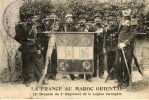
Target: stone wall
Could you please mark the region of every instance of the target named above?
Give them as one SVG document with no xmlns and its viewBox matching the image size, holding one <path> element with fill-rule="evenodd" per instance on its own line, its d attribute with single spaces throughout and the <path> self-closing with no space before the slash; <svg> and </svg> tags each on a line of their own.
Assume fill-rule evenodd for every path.
<svg viewBox="0 0 149 100">
<path fill-rule="evenodd" d="M 149 68 L 149 39 L 139 39 L 136 41 L 135 50 L 136 51 L 134 51 L 140 65 L 146 68 Z"/>
</svg>

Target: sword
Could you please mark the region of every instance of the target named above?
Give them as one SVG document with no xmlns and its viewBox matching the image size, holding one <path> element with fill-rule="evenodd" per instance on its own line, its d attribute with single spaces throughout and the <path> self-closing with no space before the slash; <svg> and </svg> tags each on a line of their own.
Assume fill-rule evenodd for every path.
<svg viewBox="0 0 149 100">
<path fill-rule="evenodd" d="M 107 56 L 106 43 L 106 38 L 107 28 L 105 33 L 104 31 L 103 38 L 103 48 L 104 60 L 104 67 L 107 68 Z"/>
<path fill-rule="evenodd" d="M 124 50 L 125 49 L 121 48 L 124 59 L 127 70 L 130 80 L 129 78 L 129 85 L 133 84 L 132 83 L 132 79 L 130 71 L 128 65 L 124 51 Z"/>
</svg>

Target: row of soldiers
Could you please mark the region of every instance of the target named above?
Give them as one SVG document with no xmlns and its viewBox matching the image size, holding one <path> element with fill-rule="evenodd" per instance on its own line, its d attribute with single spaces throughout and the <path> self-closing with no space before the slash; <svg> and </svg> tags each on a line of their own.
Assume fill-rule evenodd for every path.
<svg viewBox="0 0 149 100">
<path fill-rule="evenodd" d="M 133 54 L 133 42 L 135 38 L 135 34 L 137 31 L 137 19 L 135 15 L 136 14 L 133 14 L 131 9 L 127 7 L 124 7 L 122 11 L 122 16 L 123 17 L 118 20 L 114 15 L 115 14 L 110 14 L 108 20 L 103 20 L 103 16 L 102 13 L 98 12 L 94 15 L 92 21 L 89 21 L 85 15 L 81 14 L 78 19 L 80 19 L 76 22 L 74 21 L 73 16 L 70 12 L 66 14 L 65 18 L 65 22 L 62 22 L 58 17 L 55 10 L 51 10 L 51 13 L 43 19 L 36 15 L 31 17 L 31 22 L 20 22 L 20 23 L 16 25 L 15 30 L 16 28 L 16 34 L 15 38 L 21 45 L 20 49 L 18 50 L 22 52 L 22 62 L 24 79 L 24 83 L 29 86 L 34 76 L 38 83 L 43 73 L 43 71 L 46 59 L 45 58 L 48 47 L 48 41 L 43 40 L 39 37 L 38 37 L 37 33 L 41 33 L 44 31 L 51 31 L 58 32 L 56 31 L 65 32 L 95 32 L 94 39 L 94 72 L 91 76 L 91 74 L 82 75 L 84 74 L 75 75 L 73 74 L 69 74 L 70 78 L 73 80 L 78 79 L 82 79 L 85 77 L 87 81 L 92 82 L 92 77 L 96 77 L 99 76 L 99 78 L 104 78 L 105 60 L 106 58 L 107 64 L 107 70 L 111 80 L 116 78 L 118 80 L 119 86 L 127 87 L 131 78 L 129 75 L 131 72 L 131 63 L 134 55 Z M 48 65 L 48 72 L 46 78 L 50 79 L 57 80 L 56 76 L 57 72 L 57 52 L 56 47 L 54 47 L 52 53 L 50 62 Z M 125 58 L 124 57 L 122 50 L 124 50 Z M 107 59 L 105 55 L 105 53 L 107 55 Z M 117 69 L 115 70 L 113 72 L 113 69 Z M 126 64 L 127 62 L 127 66 L 126 68 Z M 46 83 L 45 80 L 44 83 Z M 48 37 L 47 40 L 49 39 Z M 126 62 L 124 61 L 127 60 Z"/>
</svg>

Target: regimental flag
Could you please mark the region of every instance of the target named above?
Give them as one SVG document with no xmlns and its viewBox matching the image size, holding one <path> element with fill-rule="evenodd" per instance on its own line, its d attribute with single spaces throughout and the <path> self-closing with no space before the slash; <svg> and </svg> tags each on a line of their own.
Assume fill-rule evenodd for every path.
<svg viewBox="0 0 149 100">
<path fill-rule="evenodd" d="M 88 73 L 92 73 L 93 71 L 93 50 L 94 38 L 94 34 L 88 33 L 70 33 L 72 32 L 68 33 L 57 34 L 57 38 L 56 42 L 58 59 L 58 69 L 60 72 L 69 73 L 77 73 L 75 74 L 81 73 L 79 74 Z"/>
</svg>

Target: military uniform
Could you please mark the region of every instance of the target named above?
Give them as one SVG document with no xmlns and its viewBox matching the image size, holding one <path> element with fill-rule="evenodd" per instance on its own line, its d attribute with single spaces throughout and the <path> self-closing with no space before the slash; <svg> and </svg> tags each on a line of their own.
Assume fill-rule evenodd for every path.
<svg viewBox="0 0 149 100">
<path fill-rule="evenodd" d="M 115 70 L 114 66 L 116 51 L 117 45 L 118 39 L 117 41 L 118 35 L 118 25 L 117 20 L 113 17 L 115 17 L 112 13 L 109 17 L 108 21 L 107 34 L 106 39 L 107 37 L 106 41 L 107 39 L 106 43 L 107 41 L 106 45 L 107 43 L 107 71 L 109 75 L 110 78 L 113 79 L 115 78 L 115 74 L 114 70 Z"/>
<path fill-rule="evenodd" d="M 125 88 L 126 87 L 130 85 L 129 83 L 130 79 L 126 66 L 124 59 L 124 57 L 122 53 L 122 52 L 121 48 L 122 49 L 123 47 L 126 58 L 128 66 L 128 68 L 131 75 L 132 70 L 131 69 L 131 65 L 133 57 L 134 41 L 136 34 L 135 34 L 137 31 L 137 23 L 132 20 L 130 16 L 123 16 L 120 22 L 119 33 L 118 40 L 118 44 L 119 48 L 116 53 L 116 65 L 117 71 L 116 69 L 117 73 L 117 79 L 119 83 L 119 86 L 121 86 Z M 126 46 L 121 45 L 122 43 Z"/>
<path fill-rule="evenodd" d="M 82 15 L 80 15 L 79 18 L 80 20 L 78 28 L 77 26 L 77 31 L 80 32 L 91 32 L 92 30 L 92 28 L 87 25 L 86 24 L 86 16 Z M 86 80 L 88 80 L 89 82 L 93 81 L 91 79 L 91 77 L 92 79 L 91 74 L 85 74 Z M 80 74 L 79 77 L 79 78 L 83 79 L 84 78 L 84 74 Z"/>
<path fill-rule="evenodd" d="M 99 72 L 98 73 L 99 77 L 103 77 L 104 73 L 104 61 L 103 46 L 103 40 L 104 36 L 103 38 L 105 30 L 104 29 L 101 23 L 101 21 L 97 23 L 95 22 L 93 25 L 93 31 L 98 33 L 96 35 L 95 33 L 94 40 L 94 70 L 93 77 L 96 77 L 97 75 L 97 62 L 99 59 Z M 96 17 L 100 17 L 101 20 L 101 14 L 98 14 L 98 13 L 94 15 L 94 21 Z"/>
<path fill-rule="evenodd" d="M 24 83 L 27 84 L 31 82 L 34 76 L 35 76 L 35 77 L 37 81 L 37 83 L 42 75 L 42 71 L 44 63 L 43 54 L 41 52 L 41 45 L 36 36 L 37 34 L 37 32 L 41 32 L 42 30 L 42 25 L 39 23 L 38 22 L 34 23 L 25 23 L 25 22 L 23 23 L 19 22 L 21 23 L 17 24 L 15 28 L 16 32 L 15 38 L 17 42 L 18 41 L 21 45 L 21 48 L 20 46 L 19 50 L 22 54 L 22 65 L 23 69 Z M 38 16 L 33 16 L 36 17 Z"/>
</svg>

